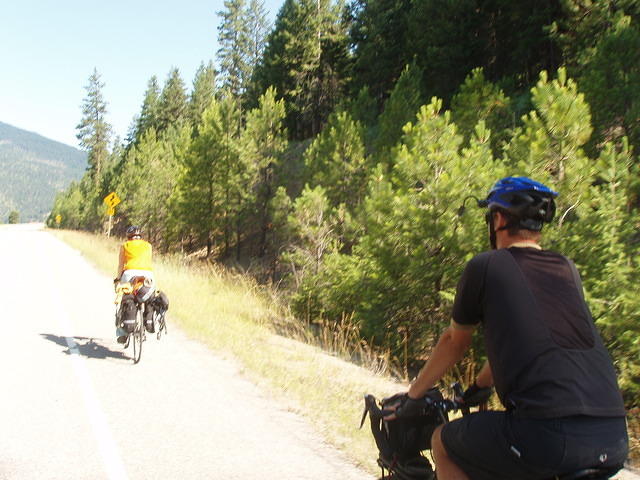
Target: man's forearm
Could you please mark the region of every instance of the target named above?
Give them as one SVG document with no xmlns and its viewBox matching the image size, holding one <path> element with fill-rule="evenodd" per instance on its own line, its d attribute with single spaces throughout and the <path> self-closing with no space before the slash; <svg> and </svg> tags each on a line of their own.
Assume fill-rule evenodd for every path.
<svg viewBox="0 0 640 480">
<path fill-rule="evenodd" d="M 449 327 L 441 336 L 433 351 L 429 359 L 416 378 L 411 385 L 408 393 L 411 398 L 418 398 L 422 396 L 440 380 L 447 370 L 457 363 L 464 355 L 470 344 L 471 340 L 471 332 L 457 331 L 453 327 Z"/>
<path fill-rule="evenodd" d="M 494 385 L 492 372 L 488 359 L 481 369 L 476 378 L 475 382 L 478 387 L 483 388 L 488 387 L 492 387 Z"/>
</svg>

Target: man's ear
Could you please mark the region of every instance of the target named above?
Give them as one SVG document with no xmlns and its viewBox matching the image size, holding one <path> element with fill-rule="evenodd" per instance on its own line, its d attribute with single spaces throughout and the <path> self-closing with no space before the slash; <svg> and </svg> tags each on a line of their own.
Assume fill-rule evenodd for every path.
<svg viewBox="0 0 640 480">
<path fill-rule="evenodd" d="M 499 211 L 495 211 L 494 216 L 495 222 L 496 220 L 495 227 L 496 232 L 507 224 L 507 219 L 503 213 Z"/>
</svg>

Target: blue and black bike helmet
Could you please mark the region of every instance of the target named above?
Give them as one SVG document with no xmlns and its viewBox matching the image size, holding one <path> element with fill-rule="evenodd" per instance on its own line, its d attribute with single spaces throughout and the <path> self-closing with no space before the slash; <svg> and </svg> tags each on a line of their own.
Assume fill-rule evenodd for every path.
<svg viewBox="0 0 640 480">
<path fill-rule="evenodd" d="M 515 227 L 535 231 L 540 231 L 545 223 L 551 222 L 555 213 L 555 205 L 554 198 L 559 194 L 543 184 L 526 177 L 508 177 L 498 180 L 490 191 L 486 199 L 478 201 L 478 205 L 489 209 L 487 215 L 488 221 L 492 212 L 496 210 L 506 211 L 513 219 L 507 227 Z"/>
<path fill-rule="evenodd" d="M 140 237 L 142 233 L 142 231 L 140 227 L 134 225 L 127 227 L 126 234 L 128 239 L 131 239 L 135 237 Z"/>
</svg>

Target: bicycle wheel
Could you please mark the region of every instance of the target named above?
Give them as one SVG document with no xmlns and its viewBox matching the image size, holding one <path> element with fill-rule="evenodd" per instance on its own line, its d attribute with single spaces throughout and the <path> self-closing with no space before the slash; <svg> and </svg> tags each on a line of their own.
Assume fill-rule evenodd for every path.
<svg viewBox="0 0 640 480">
<path fill-rule="evenodd" d="M 131 335 L 133 344 L 133 361 L 136 365 L 140 360 L 141 356 L 142 344 L 144 332 L 143 318 L 141 309 L 138 307 L 136 314 L 136 321 L 134 330 Z"/>
</svg>

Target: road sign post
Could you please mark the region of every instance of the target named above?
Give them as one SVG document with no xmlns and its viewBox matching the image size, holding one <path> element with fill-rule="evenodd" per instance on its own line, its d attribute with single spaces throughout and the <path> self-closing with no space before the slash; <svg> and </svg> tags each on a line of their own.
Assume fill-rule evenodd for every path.
<svg viewBox="0 0 640 480">
<path fill-rule="evenodd" d="M 117 194 L 114 192 L 109 193 L 103 200 L 103 201 L 107 206 L 108 222 L 108 226 L 107 235 L 109 238 L 112 226 L 112 219 L 115 214 L 115 208 L 121 201 Z"/>
</svg>

